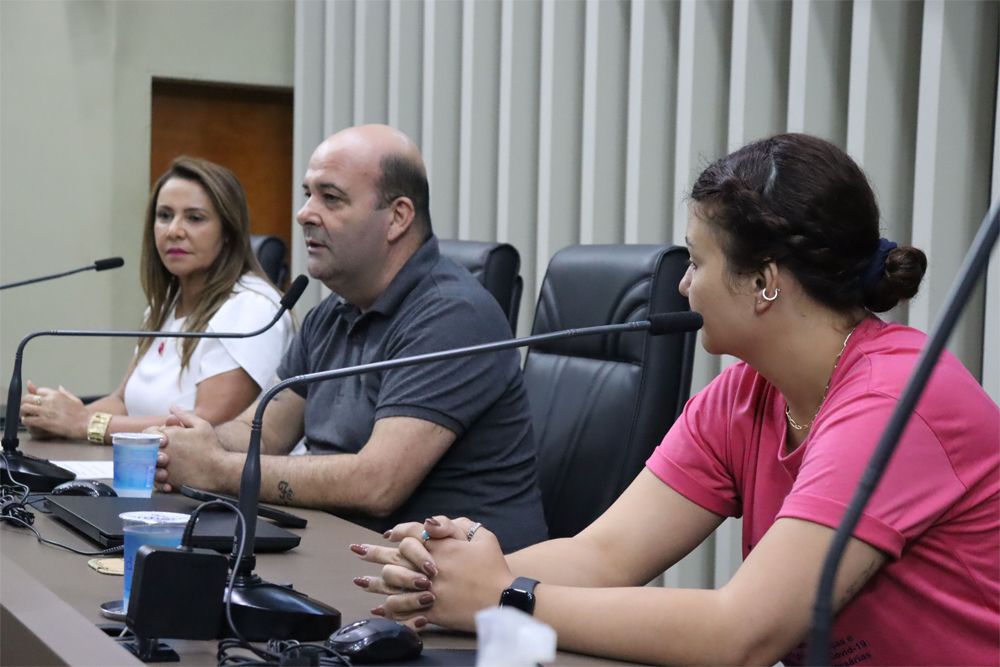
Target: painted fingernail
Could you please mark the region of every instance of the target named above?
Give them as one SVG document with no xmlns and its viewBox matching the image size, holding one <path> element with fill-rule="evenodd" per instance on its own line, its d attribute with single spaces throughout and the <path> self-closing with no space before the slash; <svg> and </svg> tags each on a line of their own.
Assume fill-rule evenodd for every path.
<svg viewBox="0 0 1000 667">
<path fill-rule="evenodd" d="M 428 576 L 433 578 L 438 574 L 438 570 L 433 562 L 427 560 L 422 567 L 423 572 L 427 574 Z"/>
<path fill-rule="evenodd" d="M 390 529 L 391 530 L 387 530 L 382 534 L 383 538 L 388 539 L 390 538 L 392 534 L 392 530 Z"/>
<path fill-rule="evenodd" d="M 370 610 L 370 614 L 377 616 L 385 616 L 386 614 L 384 607 L 379 606 Z"/>
<path fill-rule="evenodd" d="M 418 601 L 420 604 L 425 606 L 430 605 L 435 601 L 435 597 L 433 593 L 428 592 L 422 594 L 418 597 Z"/>
<path fill-rule="evenodd" d="M 370 580 L 369 577 L 356 577 L 353 579 L 353 583 L 358 586 L 364 588 L 368 588 L 370 584 Z"/>
<path fill-rule="evenodd" d="M 421 590 L 426 590 L 430 589 L 431 585 L 430 579 L 422 578 L 418 578 L 413 581 L 413 585 L 416 589 Z"/>
<path fill-rule="evenodd" d="M 360 556 L 365 556 L 368 552 L 368 545 L 352 544 L 350 546 L 350 550 Z"/>
<path fill-rule="evenodd" d="M 439 526 L 442 524 L 432 517 L 425 519 L 424 523 L 433 526 Z"/>
<path fill-rule="evenodd" d="M 414 620 L 414 626 L 417 628 L 422 628 L 427 625 L 428 621 L 424 617 L 419 617 Z"/>
</svg>

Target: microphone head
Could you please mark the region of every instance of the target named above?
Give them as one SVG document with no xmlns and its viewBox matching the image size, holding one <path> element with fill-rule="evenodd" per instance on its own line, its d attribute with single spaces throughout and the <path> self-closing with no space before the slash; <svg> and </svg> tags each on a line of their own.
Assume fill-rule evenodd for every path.
<svg viewBox="0 0 1000 667">
<path fill-rule="evenodd" d="M 302 295 L 309 281 L 308 277 L 301 273 L 292 283 L 287 291 L 280 301 L 282 307 L 288 310 L 292 308 Z"/>
<path fill-rule="evenodd" d="M 124 260 L 120 257 L 113 257 L 109 258 L 101 259 L 94 262 L 94 270 L 99 271 L 118 268 L 124 265 Z"/>
<path fill-rule="evenodd" d="M 650 326 L 649 331 L 650 335 L 659 335 L 675 333 L 682 333 L 699 330 L 703 325 L 703 319 L 701 314 L 693 311 L 685 311 L 681 312 L 653 314 L 649 316 Z"/>
</svg>

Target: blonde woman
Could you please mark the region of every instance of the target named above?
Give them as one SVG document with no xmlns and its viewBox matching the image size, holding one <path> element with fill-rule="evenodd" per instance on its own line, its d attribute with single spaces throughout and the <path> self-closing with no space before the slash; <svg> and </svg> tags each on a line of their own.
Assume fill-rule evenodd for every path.
<svg viewBox="0 0 1000 667">
<path fill-rule="evenodd" d="M 146 214 L 141 265 L 142 284 L 148 303 L 142 329 L 152 331 L 201 331 L 236 332 L 256 330 L 271 320 L 279 308 L 280 295 L 262 273 L 250 245 L 249 217 L 244 190 L 232 171 L 202 159 L 179 156 L 153 186 Z M 35 437 L 62 437 L 109 444 L 112 432 L 135 431 L 164 423 L 172 405 L 191 411 L 214 424 L 232 419 L 251 404 L 271 379 L 294 330 L 288 314 L 261 335 L 243 339 L 188 339 L 149 337 L 141 340 L 122 384 L 111 394 L 87 405 L 61 386 L 56 389 L 27 384 L 28 392 L 21 404 L 21 418 Z"/>
</svg>

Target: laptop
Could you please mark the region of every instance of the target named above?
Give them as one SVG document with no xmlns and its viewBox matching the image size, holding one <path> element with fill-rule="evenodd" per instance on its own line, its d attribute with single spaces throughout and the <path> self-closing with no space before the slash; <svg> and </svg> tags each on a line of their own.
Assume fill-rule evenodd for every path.
<svg viewBox="0 0 1000 667">
<path fill-rule="evenodd" d="M 103 547 L 107 548 L 122 545 L 124 537 L 119 513 L 133 511 L 158 511 L 191 513 L 201 502 L 183 496 L 154 494 L 151 498 L 102 497 L 84 496 L 48 496 L 47 503 L 52 515 Z M 223 510 L 206 509 L 200 513 L 193 536 L 193 546 L 213 549 L 225 553 L 232 551 L 237 519 L 234 513 Z M 258 517 L 255 538 L 255 553 L 287 551 L 297 546 L 301 540 L 300 536 Z"/>
</svg>

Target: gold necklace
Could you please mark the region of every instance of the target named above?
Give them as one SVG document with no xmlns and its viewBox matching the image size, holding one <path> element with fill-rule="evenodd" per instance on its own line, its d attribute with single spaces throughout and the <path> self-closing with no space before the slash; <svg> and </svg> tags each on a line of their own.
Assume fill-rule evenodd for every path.
<svg viewBox="0 0 1000 667">
<path fill-rule="evenodd" d="M 826 398 L 833 375 L 845 350 L 849 340 L 858 325 L 854 326 L 844 339 L 842 347 L 835 358 L 831 372 L 830 377 L 827 382 L 819 405 L 810 421 L 804 424 L 797 423 L 790 413 L 790 408 L 786 400 L 785 416 L 788 422 L 791 427 L 798 431 L 808 430 L 816 418 Z"/>
</svg>

